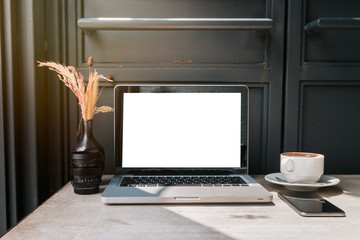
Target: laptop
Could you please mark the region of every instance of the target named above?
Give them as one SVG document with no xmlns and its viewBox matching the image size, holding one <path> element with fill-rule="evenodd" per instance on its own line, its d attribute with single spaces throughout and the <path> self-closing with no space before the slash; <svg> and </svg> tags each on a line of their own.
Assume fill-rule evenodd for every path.
<svg viewBox="0 0 360 240">
<path fill-rule="evenodd" d="M 106 204 L 157 204 L 180 203 L 247 203 L 272 202 L 272 194 L 248 175 L 248 101 L 248 89 L 245 85 L 233 84 L 222 85 L 214 84 L 119 84 L 114 89 L 115 125 L 115 144 L 116 174 L 111 180 L 102 194 L 102 202 Z"/>
</svg>

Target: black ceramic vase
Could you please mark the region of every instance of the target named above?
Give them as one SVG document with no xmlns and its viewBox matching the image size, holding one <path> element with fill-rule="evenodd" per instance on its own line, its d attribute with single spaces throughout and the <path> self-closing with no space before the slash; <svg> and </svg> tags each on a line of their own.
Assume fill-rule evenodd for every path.
<svg viewBox="0 0 360 240">
<path fill-rule="evenodd" d="M 71 161 L 70 176 L 71 182 L 74 188 L 74 192 L 78 194 L 87 194 L 98 193 L 100 185 L 104 167 L 104 161 L 105 157 L 104 150 L 103 146 L 95 139 L 93 135 L 92 130 L 93 120 L 83 120 L 83 135 L 80 140 L 75 146 L 72 151 L 71 157 Z"/>
</svg>

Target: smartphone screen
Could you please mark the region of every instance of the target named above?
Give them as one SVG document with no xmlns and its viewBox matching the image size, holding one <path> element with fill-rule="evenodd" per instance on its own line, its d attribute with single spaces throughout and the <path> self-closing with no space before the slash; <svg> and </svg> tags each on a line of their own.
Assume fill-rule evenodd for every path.
<svg viewBox="0 0 360 240">
<path fill-rule="evenodd" d="M 302 216 L 345 216 L 345 212 L 320 196 L 314 193 L 300 192 L 286 192 L 284 193 L 278 193 L 279 198 L 284 201 L 299 214 Z"/>
</svg>

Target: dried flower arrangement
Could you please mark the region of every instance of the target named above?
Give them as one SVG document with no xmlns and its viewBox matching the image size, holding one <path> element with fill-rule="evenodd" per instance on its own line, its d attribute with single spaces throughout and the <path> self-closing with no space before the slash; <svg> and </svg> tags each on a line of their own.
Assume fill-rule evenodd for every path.
<svg viewBox="0 0 360 240">
<path fill-rule="evenodd" d="M 58 73 L 58 77 L 75 95 L 78 99 L 81 108 L 82 118 L 79 120 L 92 120 L 95 114 L 100 113 L 111 112 L 115 111 L 111 107 L 107 106 L 96 107 L 97 100 L 98 100 L 105 86 L 108 82 L 112 82 L 112 80 L 100 74 L 96 70 L 92 71 L 90 70 L 93 65 L 93 58 L 89 57 L 88 61 L 89 71 L 89 76 L 86 88 L 83 75 L 76 70 L 73 66 L 67 66 L 57 63 L 51 61 L 45 62 L 38 61 L 39 67 L 48 67 L 49 69 Z M 100 78 L 106 80 L 106 82 L 100 92 L 98 91 L 99 83 Z"/>
</svg>

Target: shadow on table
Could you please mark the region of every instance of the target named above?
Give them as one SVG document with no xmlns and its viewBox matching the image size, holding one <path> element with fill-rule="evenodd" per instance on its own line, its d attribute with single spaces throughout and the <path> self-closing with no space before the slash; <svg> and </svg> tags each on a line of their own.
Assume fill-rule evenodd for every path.
<svg viewBox="0 0 360 240">
<path fill-rule="evenodd" d="M 261 211 L 253 213 L 251 209 L 256 208 L 266 208 L 275 206 L 274 202 L 269 203 L 178 203 L 156 204 L 117 204 L 103 205 L 106 212 L 117 211 L 121 209 L 137 209 L 133 212 L 141 212 L 141 216 L 145 219 L 132 219 L 132 221 L 127 220 L 127 217 L 134 218 L 131 214 L 126 212 L 125 216 L 119 216 L 119 218 L 106 216 L 103 222 L 109 222 L 112 224 L 117 224 L 126 226 L 127 232 L 131 232 L 132 225 L 136 223 L 140 225 L 145 224 L 158 224 L 163 231 L 161 234 L 147 232 L 147 234 L 152 234 L 164 237 L 174 238 L 176 232 L 176 239 L 238 239 L 232 238 L 231 233 L 227 234 L 223 229 L 235 225 L 239 224 L 244 221 L 260 221 L 272 218 Z M 100 187 L 101 194 L 110 180 L 105 178 Z M 210 220 L 211 216 L 223 220 L 219 223 L 215 224 Z M 194 215 L 193 212 L 203 212 L 200 216 Z M 206 218 L 201 217 L 202 214 L 210 216 Z M 153 209 L 151 213 L 148 213 L 149 209 Z M 149 216 L 153 219 L 146 220 Z M 198 222 L 199 219 L 205 222 Z M 208 215 L 209 211 L 213 213 Z M 220 224 L 219 229 L 217 224 Z"/>
<path fill-rule="evenodd" d="M 138 239 L 136 238 L 131 238 L 130 233 L 137 232 L 137 237 L 142 236 L 141 239 L 241 239 L 239 235 L 245 236 L 251 234 L 256 230 L 256 224 L 261 224 L 265 221 L 271 220 L 272 216 L 265 213 L 260 209 L 263 207 L 270 207 L 275 205 L 271 203 L 264 204 L 182 204 L 146 204 L 136 205 L 132 204 L 118 205 L 107 205 L 101 210 L 106 212 L 103 212 L 99 215 L 103 216 L 101 220 L 105 225 L 109 222 L 110 233 L 117 232 L 126 239 Z M 106 239 L 106 232 L 102 232 L 101 237 Z M 249 224 L 249 221 L 253 222 L 255 225 L 246 225 L 244 230 L 245 224 Z"/>
</svg>

